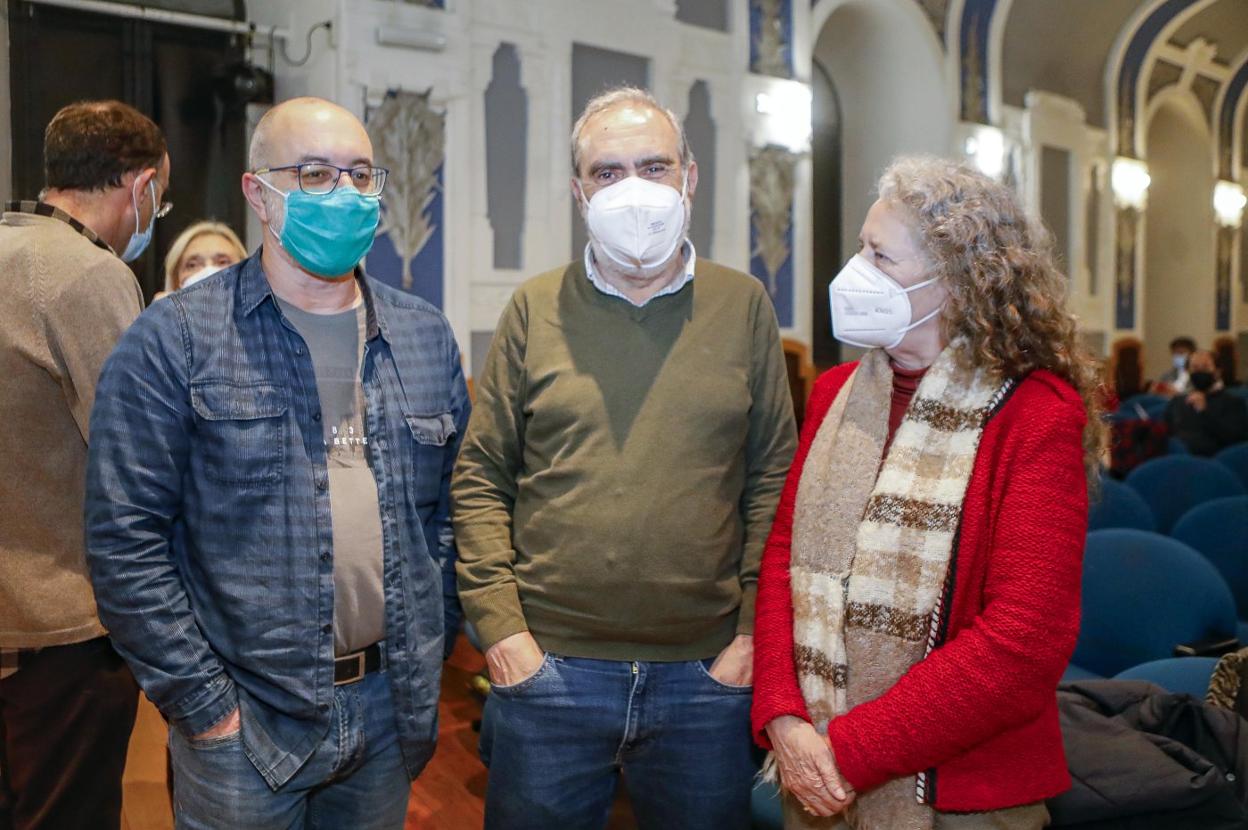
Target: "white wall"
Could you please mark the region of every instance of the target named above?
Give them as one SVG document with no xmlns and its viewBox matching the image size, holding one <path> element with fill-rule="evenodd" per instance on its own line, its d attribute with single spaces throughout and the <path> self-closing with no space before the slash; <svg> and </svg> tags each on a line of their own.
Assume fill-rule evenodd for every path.
<svg viewBox="0 0 1248 830">
<path fill-rule="evenodd" d="M 1168 341 L 1179 335 L 1190 336 L 1207 349 L 1214 337 L 1215 287 L 1214 220 L 1211 199 L 1214 181 L 1209 131 L 1199 104 L 1189 92 L 1160 96 L 1161 104 L 1155 109 L 1148 127 L 1147 157 L 1152 178 L 1146 216 L 1143 310 L 1146 374 L 1154 379 L 1169 366 Z"/>
<path fill-rule="evenodd" d="M 313 35 L 313 58 L 305 68 L 294 68 L 277 59 L 277 98 L 311 94 L 329 97 L 362 115 L 366 100 L 378 100 L 389 87 L 420 91 L 433 87 L 433 102 L 447 111 L 445 186 L 445 309 L 469 362 L 472 331 L 492 330 L 514 287 L 525 278 L 566 261 L 571 235 L 567 134 L 572 123 L 570 66 L 573 42 L 648 56 L 655 95 L 682 116 L 693 81 L 707 81 L 717 133 L 718 172 L 714 248 L 717 261 L 747 271 L 749 261 L 748 126 L 754 114 L 752 97 L 747 90 L 748 24 L 746 2 L 731 3 L 731 32 L 725 33 L 677 23 L 672 0 L 448 0 L 446 12 L 381 0 L 252 0 L 248 10 L 261 27 L 274 24 L 292 31 L 288 52 L 302 57 L 306 28 L 322 18 L 334 20 L 333 45 L 328 47 L 323 30 Z M 529 124 L 523 267 L 514 271 L 494 269 L 486 200 L 483 94 L 491 78 L 493 53 L 501 42 L 514 43 L 521 58 L 521 83 L 528 96 Z M 809 329 L 801 300 L 809 291 L 808 210 L 796 214 L 795 284 L 798 333 Z M 378 46 L 375 35 L 378 27 L 404 27 L 444 35 L 448 46 L 440 52 Z M 794 15 L 806 14 L 802 0 L 794 0 Z M 257 49 L 253 58 L 264 61 L 264 49 Z"/>
<path fill-rule="evenodd" d="M 874 197 L 873 191 L 879 175 L 896 154 L 919 152 L 950 155 L 954 128 L 952 94 L 946 79 L 946 61 L 929 23 L 912 0 L 855 0 L 838 5 L 815 35 L 814 55 L 829 71 L 840 98 L 842 118 L 843 179 L 842 251 L 847 255 L 857 249 L 857 234 Z"/>
</svg>

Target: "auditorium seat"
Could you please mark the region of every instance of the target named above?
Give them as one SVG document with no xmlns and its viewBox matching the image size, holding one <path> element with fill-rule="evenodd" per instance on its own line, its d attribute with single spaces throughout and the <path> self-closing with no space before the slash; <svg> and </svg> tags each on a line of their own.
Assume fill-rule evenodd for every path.
<svg viewBox="0 0 1248 830">
<path fill-rule="evenodd" d="M 1142 411 L 1150 420 L 1162 420 L 1168 401 L 1166 397 L 1160 395 L 1144 393 L 1132 396 L 1121 402 L 1118 411 L 1132 414 L 1139 418 Z"/>
<path fill-rule="evenodd" d="M 1203 503 L 1186 513 L 1175 525 L 1171 533 L 1173 538 L 1193 548 L 1214 565 L 1228 585 L 1236 602 L 1240 624 L 1240 640 L 1248 643 L 1248 598 L 1248 496 L 1232 496 Z"/>
<path fill-rule="evenodd" d="M 1125 484 L 1110 478 L 1103 478 L 1099 485 L 1099 492 L 1094 496 L 1089 509 L 1089 531 L 1113 528 L 1130 528 L 1149 531 L 1156 531 L 1156 522 L 1151 509 L 1139 494 Z"/>
<path fill-rule="evenodd" d="M 1226 467 L 1211 459 L 1187 455 L 1173 455 L 1150 459 L 1132 470 L 1124 481 L 1137 492 L 1150 507 L 1157 522 L 1157 531 L 1167 534 L 1178 519 L 1193 507 L 1216 498 L 1248 494 L 1244 484 Z"/>
<path fill-rule="evenodd" d="M 760 780 L 755 782 L 751 794 L 751 830 L 783 830 L 783 817 L 779 789 L 775 784 Z"/>
<path fill-rule="evenodd" d="M 1106 529 L 1088 533 L 1084 562 L 1081 629 L 1072 662 L 1080 670 L 1107 677 L 1139 664 L 1173 656 L 1177 645 L 1232 638 L 1237 634 L 1236 604 L 1228 586 L 1211 563 L 1187 545 L 1159 534 L 1131 529 Z"/>
<path fill-rule="evenodd" d="M 1214 460 L 1231 470 L 1240 480 L 1243 485 L 1248 489 L 1248 442 L 1242 442 L 1222 449 L 1214 456 Z"/>
<path fill-rule="evenodd" d="M 1160 686 L 1169 692 L 1177 694 L 1187 694 L 1203 699 L 1209 687 L 1211 677 L 1217 662 L 1217 658 L 1209 657 L 1182 657 L 1157 660 L 1135 666 L 1118 673 L 1114 679 L 1135 680 L 1144 680 Z"/>
</svg>

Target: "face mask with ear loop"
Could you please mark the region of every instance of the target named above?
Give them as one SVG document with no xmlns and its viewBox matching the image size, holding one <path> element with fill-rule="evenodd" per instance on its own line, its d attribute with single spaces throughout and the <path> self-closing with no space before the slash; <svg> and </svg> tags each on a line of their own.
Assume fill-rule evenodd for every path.
<svg viewBox="0 0 1248 830">
<path fill-rule="evenodd" d="M 858 347 L 891 349 L 899 345 L 906 334 L 934 317 L 943 309 L 943 304 L 918 320 L 911 322 L 912 310 L 908 294 L 938 281 L 936 277 L 904 288 L 860 254 L 855 254 L 828 287 L 834 337 L 839 341 Z"/>
<path fill-rule="evenodd" d="M 312 274 L 326 278 L 336 278 L 353 270 L 371 249 L 379 222 L 379 196 L 364 195 L 353 186 L 339 187 L 325 195 L 311 194 L 298 189 L 285 193 L 257 175 L 258 180 L 284 200 L 285 210 L 280 233 L 269 224 L 269 231 L 297 263 Z"/>
<path fill-rule="evenodd" d="M 132 186 L 131 194 L 135 215 L 135 229 L 120 257 L 124 262 L 129 263 L 138 259 L 150 244 L 153 235 L 157 209 L 156 199 L 155 180 L 151 178 L 148 189 L 152 202 L 152 213 L 147 227 L 144 231 L 139 231 L 139 218 L 141 214 L 136 192 Z"/>
<path fill-rule="evenodd" d="M 666 264 L 683 241 L 686 222 L 687 171 L 679 192 L 670 186 L 633 176 L 601 189 L 588 201 L 586 209 L 586 225 L 595 249 L 625 273 L 652 272 Z M 584 201 L 584 193 L 578 182 L 580 197 Z"/>
</svg>

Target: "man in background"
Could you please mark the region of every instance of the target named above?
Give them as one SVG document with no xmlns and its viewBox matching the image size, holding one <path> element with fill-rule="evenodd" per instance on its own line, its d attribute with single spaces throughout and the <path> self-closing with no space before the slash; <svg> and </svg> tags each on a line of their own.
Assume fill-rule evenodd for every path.
<svg viewBox="0 0 1248 830">
<path fill-rule="evenodd" d="M 1171 367 L 1158 378 L 1159 393 L 1167 395 L 1183 395 L 1190 389 L 1188 369 L 1188 359 L 1196 350 L 1196 343 L 1191 337 L 1181 336 L 1172 340 L 1169 345 L 1171 360 Z"/>
<path fill-rule="evenodd" d="M 97 612 L 84 554 L 82 514 L 89 418 L 101 365 L 142 308 L 141 287 L 125 263 L 138 258 L 147 246 L 169 185 L 170 163 L 162 131 L 139 111 L 115 100 L 75 103 L 60 110 L 45 129 L 45 188 L 40 201 L 10 203 L 0 221 L 0 272 L 6 281 L 0 326 L 0 538 L 0 828 L 118 828 L 120 820 L 122 770 L 139 697 L 133 676 L 110 644 Z"/>
<path fill-rule="evenodd" d="M 1248 440 L 1248 402 L 1225 391 L 1213 353 L 1206 350 L 1192 352 L 1186 368 L 1191 390 L 1188 394 L 1176 396 L 1168 403 L 1165 416 L 1171 435 L 1179 439 L 1193 455 L 1212 456 L 1222 449 L 1238 442 Z"/>
</svg>

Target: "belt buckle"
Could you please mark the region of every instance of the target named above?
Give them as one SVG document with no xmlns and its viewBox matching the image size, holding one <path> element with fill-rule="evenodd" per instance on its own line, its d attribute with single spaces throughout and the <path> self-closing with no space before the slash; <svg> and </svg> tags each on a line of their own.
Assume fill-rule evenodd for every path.
<svg viewBox="0 0 1248 830">
<path fill-rule="evenodd" d="M 340 680 L 334 680 L 334 686 L 344 685 L 356 682 L 363 678 L 366 673 L 366 650 L 361 650 L 353 655 L 349 655 L 335 659 L 335 667 L 340 660 L 354 659 L 356 663 L 355 672 L 354 676 Z"/>
</svg>

